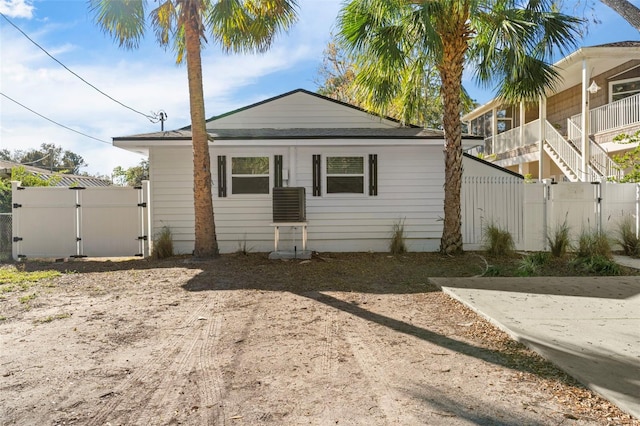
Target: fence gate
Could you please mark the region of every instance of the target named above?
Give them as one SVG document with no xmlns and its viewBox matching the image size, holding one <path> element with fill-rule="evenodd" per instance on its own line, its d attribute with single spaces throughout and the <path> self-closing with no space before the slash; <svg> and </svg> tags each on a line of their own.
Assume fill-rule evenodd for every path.
<svg viewBox="0 0 640 426">
<path fill-rule="evenodd" d="M 552 232 L 566 221 L 573 231 L 578 233 L 583 230 L 588 231 L 599 231 L 601 228 L 601 218 L 600 203 L 602 200 L 600 190 L 601 190 L 600 183 L 578 182 L 563 182 L 555 184 L 549 185 L 549 191 L 547 207 L 547 228 Z"/>
<path fill-rule="evenodd" d="M 13 182 L 12 194 L 13 210 L 13 258 L 17 260 L 21 258 L 96 257 L 143 256 L 148 255 L 147 226 L 148 181 L 138 188 L 107 187 L 75 188 L 47 187 L 20 187 L 18 182 Z"/>
</svg>

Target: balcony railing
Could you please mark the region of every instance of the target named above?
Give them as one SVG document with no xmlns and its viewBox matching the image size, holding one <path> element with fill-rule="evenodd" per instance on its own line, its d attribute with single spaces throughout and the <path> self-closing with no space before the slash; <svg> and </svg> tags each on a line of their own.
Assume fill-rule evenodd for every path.
<svg viewBox="0 0 640 426">
<path fill-rule="evenodd" d="M 524 125 L 524 139 L 521 139 L 520 127 L 515 128 L 498 134 L 494 137 L 487 138 L 486 140 L 488 154 L 497 154 L 510 151 L 514 149 L 537 143 L 540 138 L 539 120 L 535 120 Z"/>
<path fill-rule="evenodd" d="M 590 110 L 590 133 L 594 134 L 627 126 L 640 122 L 640 93 Z M 581 124 L 582 114 L 573 115 L 569 120 L 581 130 Z M 569 131 L 569 139 L 574 141 L 575 137 L 571 132 L 572 130 L 570 126 Z"/>
</svg>

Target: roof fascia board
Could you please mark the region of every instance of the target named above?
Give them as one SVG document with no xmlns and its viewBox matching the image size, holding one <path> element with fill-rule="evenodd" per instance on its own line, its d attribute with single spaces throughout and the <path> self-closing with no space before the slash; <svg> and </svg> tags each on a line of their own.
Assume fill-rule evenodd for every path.
<svg viewBox="0 0 640 426">
<path fill-rule="evenodd" d="M 274 139 L 218 139 L 209 142 L 209 146 L 240 147 L 254 147 L 297 146 L 315 146 L 319 145 L 326 146 L 419 146 L 423 145 L 444 146 L 444 139 L 440 137 L 438 138 L 377 138 L 373 139 L 367 138 L 326 138 L 312 139 L 308 138 Z M 154 139 L 156 140 L 121 140 L 115 145 L 122 148 L 174 147 L 191 146 L 191 140 L 174 140 L 168 141 Z M 463 138 L 461 143 L 465 146 L 476 146 L 481 139 L 475 138 Z"/>
</svg>

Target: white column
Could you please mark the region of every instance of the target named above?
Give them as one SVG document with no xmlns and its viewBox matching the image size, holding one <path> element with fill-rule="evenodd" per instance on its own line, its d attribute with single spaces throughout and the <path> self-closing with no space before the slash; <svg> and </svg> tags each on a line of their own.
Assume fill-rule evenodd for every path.
<svg viewBox="0 0 640 426">
<path fill-rule="evenodd" d="M 525 114 L 526 112 L 525 105 L 524 101 L 521 101 L 519 105 L 519 124 L 520 128 L 519 132 L 520 136 L 520 146 L 524 146 L 525 144 Z"/>
<path fill-rule="evenodd" d="M 588 174 L 590 154 L 589 133 L 590 135 L 589 108 L 589 94 L 588 90 L 590 74 L 589 73 L 587 60 L 583 58 L 582 67 L 582 87 L 581 89 L 582 93 L 581 126 L 582 130 L 581 145 L 581 169 L 580 174 L 581 181 L 585 182 L 589 179 Z"/>
<path fill-rule="evenodd" d="M 539 142 L 539 156 L 538 179 L 540 180 L 544 178 L 543 162 L 544 154 L 544 142 L 546 139 L 546 98 L 543 94 L 539 99 L 539 135 L 540 133 Z"/>
<path fill-rule="evenodd" d="M 493 140 L 497 140 L 495 139 L 498 133 L 498 122 L 497 111 L 497 107 L 493 107 L 492 110 L 492 121 L 491 126 L 492 136 Z"/>
</svg>

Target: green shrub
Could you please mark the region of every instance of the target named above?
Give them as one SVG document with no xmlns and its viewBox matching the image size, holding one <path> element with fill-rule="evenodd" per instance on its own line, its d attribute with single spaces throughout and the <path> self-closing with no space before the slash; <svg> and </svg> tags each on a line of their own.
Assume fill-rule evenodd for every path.
<svg viewBox="0 0 640 426">
<path fill-rule="evenodd" d="M 391 240 L 389 246 L 390 253 L 395 255 L 399 254 L 403 254 L 407 252 L 405 240 L 404 227 L 404 219 L 397 221 L 393 224 Z"/>
<path fill-rule="evenodd" d="M 630 216 L 625 216 L 619 223 L 618 225 L 616 242 L 621 246 L 625 255 L 630 256 L 638 256 L 640 253 L 640 240 L 636 234 L 635 229 L 635 224 L 633 218 Z"/>
<path fill-rule="evenodd" d="M 495 223 L 489 223 L 483 230 L 483 245 L 484 249 L 488 254 L 496 256 L 502 256 L 512 254 L 515 248 L 513 238 L 509 232 L 500 228 Z"/>
<path fill-rule="evenodd" d="M 563 224 L 557 225 L 553 232 L 548 231 L 546 236 L 550 249 L 551 254 L 555 257 L 559 258 L 564 256 L 570 248 L 570 228 L 567 223 L 566 216 Z"/>
<path fill-rule="evenodd" d="M 172 232 L 168 226 L 164 226 L 161 230 L 156 236 L 154 240 L 152 254 L 152 258 L 157 259 L 162 259 L 172 257 L 174 253 L 173 248 Z"/>
<path fill-rule="evenodd" d="M 589 274 L 593 273 L 601 275 L 620 275 L 621 271 L 620 266 L 611 259 L 607 257 L 598 255 L 587 257 L 578 257 L 573 261 L 573 265 L 578 271 Z"/>
<path fill-rule="evenodd" d="M 550 256 L 549 252 L 535 252 L 524 257 L 520 262 L 518 268 L 518 276 L 530 276 L 537 275 L 540 270 L 544 265 L 548 263 Z"/>
</svg>

